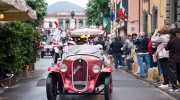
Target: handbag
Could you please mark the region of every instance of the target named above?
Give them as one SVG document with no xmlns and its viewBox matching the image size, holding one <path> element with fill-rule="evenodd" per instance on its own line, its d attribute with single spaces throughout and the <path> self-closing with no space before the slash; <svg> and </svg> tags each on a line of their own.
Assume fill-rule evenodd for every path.
<svg viewBox="0 0 180 100">
<path fill-rule="evenodd" d="M 164 47 L 158 52 L 157 51 L 156 57 L 158 63 L 159 61 L 159 52 L 163 50 L 163 48 L 166 48 Z"/>
</svg>

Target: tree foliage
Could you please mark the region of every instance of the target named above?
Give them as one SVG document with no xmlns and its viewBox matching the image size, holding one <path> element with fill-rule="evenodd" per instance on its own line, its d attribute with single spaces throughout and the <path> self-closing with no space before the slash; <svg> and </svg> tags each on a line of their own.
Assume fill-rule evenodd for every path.
<svg viewBox="0 0 180 100">
<path fill-rule="evenodd" d="M 103 18 L 104 17 L 108 19 L 109 19 L 110 15 L 110 7 L 109 9 L 108 4 L 109 0 L 89 0 L 88 4 L 87 5 L 87 9 L 85 11 L 86 16 L 88 17 L 87 20 L 87 24 L 88 26 L 92 25 L 96 25 L 99 26 L 103 24 Z M 101 16 L 101 13 L 103 13 L 103 16 L 102 18 Z"/>
<path fill-rule="evenodd" d="M 40 33 L 36 30 L 29 24 L 27 24 L 20 22 L 10 22 L 12 23 L 8 23 L 0 25 L 0 42 L 1 46 L 0 53 L 1 51 L 0 58 L 0 62 L 6 63 L 8 68 L 12 73 L 16 73 L 21 71 L 23 67 L 24 66 L 33 63 L 35 63 L 36 59 L 37 52 L 39 40 L 40 40 Z"/>
<path fill-rule="evenodd" d="M 31 24 L 35 27 L 39 27 L 38 26 L 44 19 L 44 17 L 47 13 L 47 8 L 48 4 L 44 1 L 46 0 L 26 0 L 28 5 L 34 10 L 36 11 L 37 15 L 37 20 L 29 21 L 26 22 L 30 24 Z"/>
</svg>

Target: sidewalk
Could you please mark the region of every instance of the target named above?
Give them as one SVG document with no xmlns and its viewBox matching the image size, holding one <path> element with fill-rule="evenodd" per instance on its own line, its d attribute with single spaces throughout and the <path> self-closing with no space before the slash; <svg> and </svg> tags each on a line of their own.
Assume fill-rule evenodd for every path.
<svg viewBox="0 0 180 100">
<path fill-rule="evenodd" d="M 180 92 L 172 93 L 174 92 L 170 92 L 167 90 L 171 88 L 170 87 L 166 89 L 163 89 L 159 88 L 159 85 L 161 84 L 156 84 L 156 80 L 150 80 L 146 78 L 141 78 L 140 75 L 135 75 L 133 72 L 125 70 L 126 69 L 120 69 L 125 71 L 130 74 L 131 74 L 138 79 L 142 80 L 143 81 L 148 83 L 156 88 L 157 88 L 165 92 L 177 100 L 180 100 Z"/>
</svg>

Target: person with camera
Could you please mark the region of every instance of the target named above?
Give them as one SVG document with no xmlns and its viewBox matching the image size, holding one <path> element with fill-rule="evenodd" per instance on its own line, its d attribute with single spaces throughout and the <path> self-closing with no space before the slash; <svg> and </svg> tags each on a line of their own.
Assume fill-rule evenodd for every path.
<svg viewBox="0 0 180 100">
<path fill-rule="evenodd" d="M 145 61 L 146 65 L 146 71 L 147 69 L 147 72 L 150 67 L 150 62 L 148 50 L 148 45 L 149 39 L 146 37 L 144 32 L 140 32 L 139 35 L 140 36 L 136 39 L 134 39 L 134 44 L 135 44 L 137 49 L 136 52 L 137 52 L 138 64 L 140 68 L 140 76 L 141 78 L 145 78 L 146 76 L 146 74 L 144 68 L 143 61 Z"/>
<path fill-rule="evenodd" d="M 151 39 L 153 43 L 155 43 L 157 46 L 157 55 L 156 53 L 157 62 L 159 62 L 162 69 L 162 70 L 164 81 L 165 82 L 158 87 L 162 88 L 168 88 L 169 86 L 168 70 L 168 66 L 166 65 L 168 65 L 169 51 L 167 51 L 165 50 L 165 46 L 166 46 L 170 38 L 169 33 L 169 29 L 165 26 L 160 29 L 161 30 L 156 29 L 154 34 Z"/>
</svg>

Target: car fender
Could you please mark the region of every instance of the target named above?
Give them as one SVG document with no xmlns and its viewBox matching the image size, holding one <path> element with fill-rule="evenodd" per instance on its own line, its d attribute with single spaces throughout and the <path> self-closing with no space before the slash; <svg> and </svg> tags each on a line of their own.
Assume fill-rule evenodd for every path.
<svg viewBox="0 0 180 100">
<path fill-rule="evenodd" d="M 57 72 L 61 74 L 60 69 L 59 67 L 52 67 L 52 66 L 48 68 L 48 71 L 55 72 Z"/>
<path fill-rule="evenodd" d="M 101 72 L 109 72 L 109 73 L 113 72 L 112 65 L 111 64 L 101 69 Z"/>
</svg>

